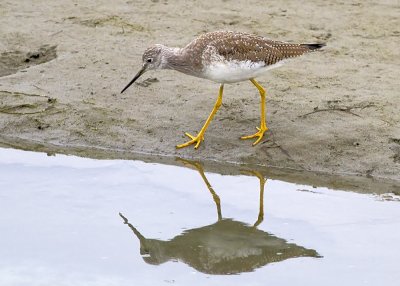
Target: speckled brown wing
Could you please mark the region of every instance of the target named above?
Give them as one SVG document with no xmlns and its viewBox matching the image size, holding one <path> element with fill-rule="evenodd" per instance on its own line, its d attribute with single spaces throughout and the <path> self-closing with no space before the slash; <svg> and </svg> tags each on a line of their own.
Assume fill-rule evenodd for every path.
<svg viewBox="0 0 400 286">
<path fill-rule="evenodd" d="M 226 31 L 217 31 L 206 33 L 201 35 L 186 46 L 184 50 L 188 51 L 192 54 L 202 54 L 202 57 L 190 57 L 191 65 L 200 68 L 206 63 L 202 61 L 210 61 L 215 54 L 229 60 L 245 61 L 249 60 L 255 62 L 264 62 L 266 66 L 275 64 L 280 61 L 289 58 L 296 57 L 313 50 L 321 48 L 324 44 L 295 44 L 272 40 L 267 38 L 245 33 Z"/>
<path fill-rule="evenodd" d="M 285 58 L 283 53 L 276 47 L 272 46 L 268 40 L 264 38 L 253 35 L 242 33 L 226 33 L 221 35 L 221 37 L 215 40 L 210 42 L 208 46 L 215 48 L 216 53 L 229 61 L 241 61 L 264 62 L 266 66 L 275 64 Z"/>
<path fill-rule="evenodd" d="M 324 46 L 324 44 L 296 44 L 279 41 L 275 41 L 270 39 L 245 33 L 225 32 L 215 32 L 211 33 L 203 34 L 203 48 L 210 45 L 216 49 L 217 54 L 228 60 L 244 61 L 249 60 L 255 62 L 263 61 L 266 65 L 266 66 L 275 64 L 280 61 L 289 58 L 300 56 L 306 53 L 320 48 Z"/>
</svg>

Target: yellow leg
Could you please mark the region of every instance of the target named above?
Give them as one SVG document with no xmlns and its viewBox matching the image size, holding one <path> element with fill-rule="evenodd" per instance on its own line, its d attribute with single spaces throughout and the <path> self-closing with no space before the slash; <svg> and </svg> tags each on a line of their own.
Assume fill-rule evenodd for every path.
<svg viewBox="0 0 400 286">
<path fill-rule="evenodd" d="M 265 97 L 266 93 L 264 88 L 255 80 L 254 79 L 250 79 L 250 80 L 256 87 L 259 91 L 261 98 L 261 104 L 260 102 L 261 108 L 261 118 L 260 127 L 256 127 L 258 131 L 258 132 L 252 135 L 246 136 L 241 137 L 241 139 L 249 139 L 257 137 L 259 138 L 253 143 L 253 146 L 259 143 L 261 140 L 264 134 L 268 129 L 266 125 L 265 106 Z"/>
<path fill-rule="evenodd" d="M 203 139 L 204 141 L 204 134 L 215 114 L 221 105 L 222 103 L 223 88 L 223 84 L 221 84 L 219 91 L 218 99 L 217 100 L 214 106 L 212 111 L 197 136 L 193 136 L 189 133 L 185 133 L 185 135 L 189 137 L 191 140 L 183 144 L 177 145 L 176 148 L 181 148 L 186 147 L 195 143 L 196 143 L 195 147 L 193 148 L 197 149 L 200 144 Z"/>
</svg>

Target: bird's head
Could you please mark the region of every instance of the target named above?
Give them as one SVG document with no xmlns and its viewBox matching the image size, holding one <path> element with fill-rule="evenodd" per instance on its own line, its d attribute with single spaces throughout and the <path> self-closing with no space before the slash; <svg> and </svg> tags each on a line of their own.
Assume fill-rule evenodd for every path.
<svg viewBox="0 0 400 286">
<path fill-rule="evenodd" d="M 142 67 L 140 70 L 129 83 L 121 92 L 122 93 L 130 86 L 143 74 L 147 71 L 156 69 L 163 68 L 163 51 L 164 46 L 159 44 L 157 44 L 145 50 L 142 57 Z"/>
<path fill-rule="evenodd" d="M 157 69 L 162 67 L 162 62 L 164 46 L 159 44 L 157 44 L 145 50 L 142 57 L 143 64 L 146 68 L 146 70 L 150 70 Z"/>
</svg>

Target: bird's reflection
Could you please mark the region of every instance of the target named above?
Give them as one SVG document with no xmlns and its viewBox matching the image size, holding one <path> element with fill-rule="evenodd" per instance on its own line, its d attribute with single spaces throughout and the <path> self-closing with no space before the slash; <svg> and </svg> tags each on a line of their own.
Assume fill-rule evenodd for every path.
<svg viewBox="0 0 400 286">
<path fill-rule="evenodd" d="M 265 179 L 261 174 L 255 171 L 246 171 L 246 173 L 256 176 L 260 181 L 260 192 L 259 215 L 254 225 L 249 225 L 243 222 L 222 218 L 220 199 L 205 176 L 201 163 L 180 159 L 183 163 L 198 170 L 212 196 L 217 208 L 218 220 L 215 224 L 188 230 L 168 241 L 146 238 L 120 213 L 124 223 L 128 225 L 140 242 L 140 253 L 143 257 L 144 261 L 150 264 L 158 265 L 171 260 L 184 262 L 199 271 L 208 274 L 234 274 L 252 271 L 267 264 L 297 257 L 321 257 L 315 250 L 302 247 L 266 232 L 256 228 L 263 220 L 263 202 Z"/>
</svg>

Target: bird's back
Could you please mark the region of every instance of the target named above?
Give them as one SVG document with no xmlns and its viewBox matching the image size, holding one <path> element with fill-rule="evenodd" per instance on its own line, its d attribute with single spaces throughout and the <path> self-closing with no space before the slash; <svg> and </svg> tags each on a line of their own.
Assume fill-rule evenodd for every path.
<svg viewBox="0 0 400 286">
<path fill-rule="evenodd" d="M 282 60 L 289 58 L 296 57 L 313 50 L 321 48 L 324 44 L 296 44 L 273 40 L 255 35 L 240 32 L 222 31 L 216 31 L 203 34 L 196 38 L 183 49 L 189 51 L 193 54 L 202 54 L 201 60 L 204 62 L 198 62 L 197 65 L 205 64 L 214 59 L 213 57 L 220 57 L 228 61 L 242 61 L 263 62 L 267 65 L 273 65 Z"/>
</svg>

